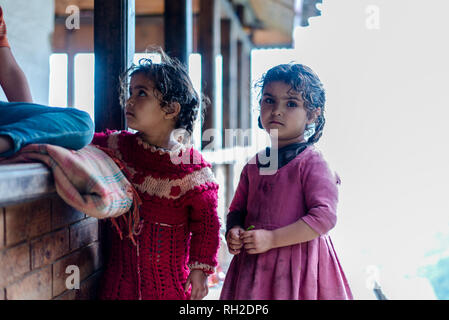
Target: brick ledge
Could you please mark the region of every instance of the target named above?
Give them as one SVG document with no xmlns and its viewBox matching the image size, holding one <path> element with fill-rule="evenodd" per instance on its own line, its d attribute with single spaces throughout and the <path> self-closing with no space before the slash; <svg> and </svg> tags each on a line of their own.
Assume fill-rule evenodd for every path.
<svg viewBox="0 0 449 320">
<path fill-rule="evenodd" d="M 46 166 L 40 163 L 28 163 L 26 164 L 22 164 L 0 165 L 0 207 L 8 206 L 14 204 L 21 203 L 56 194 L 52 173 Z"/>
</svg>

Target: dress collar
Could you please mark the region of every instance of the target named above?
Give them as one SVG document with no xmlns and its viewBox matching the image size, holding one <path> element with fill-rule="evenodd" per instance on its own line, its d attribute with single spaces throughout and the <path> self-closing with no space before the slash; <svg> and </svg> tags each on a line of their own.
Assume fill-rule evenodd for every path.
<svg viewBox="0 0 449 320">
<path fill-rule="evenodd" d="M 156 146 L 149 143 L 142 139 L 142 137 L 140 133 L 136 133 L 136 139 L 139 145 L 141 145 L 144 149 L 149 150 L 152 152 L 158 152 L 160 155 L 165 154 L 174 155 L 178 155 L 181 151 L 184 152 L 187 150 L 188 146 L 183 144 L 179 143 L 171 148 L 172 149 L 167 149 L 162 147 Z"/>
<path fill-rule="evenodd" d="M 279 169 L 287 164 L 308 147 L 310 145 L 306 142 L 300 142 L 296 143 L 293 143 L 289 145 L 283 147 L 277 150 L 278 154 L 278 169 Z M 261 164 L 257 160 L 257 164 L 259 168 L 264 167 L 270 167 L 270 163 L 265 164 Z M 266 156 L 269 157 L 271 152 L 271 148 L 267 146 L 266 151 Z"/>
</svg>

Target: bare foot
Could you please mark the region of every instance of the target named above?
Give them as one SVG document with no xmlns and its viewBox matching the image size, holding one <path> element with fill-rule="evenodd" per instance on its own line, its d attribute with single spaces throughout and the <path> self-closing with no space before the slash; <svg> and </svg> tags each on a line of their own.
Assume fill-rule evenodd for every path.
<svg viewBox="0 0 449 320">
<path fill-rule="evenodd" d="M 0 135 L 0 154 L 8 151 L 13 148 L 13 143 L 12 139 L 8 136 L 4 135 Z"/>
</svg>

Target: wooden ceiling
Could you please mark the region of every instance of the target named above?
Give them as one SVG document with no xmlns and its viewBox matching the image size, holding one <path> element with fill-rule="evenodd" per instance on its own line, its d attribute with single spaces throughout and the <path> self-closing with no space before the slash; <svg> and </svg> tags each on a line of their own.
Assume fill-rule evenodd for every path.
<svg viewBox="0 0 449 320">
<path fill-rule="evenodd" d="M 137 15 L 160 15 L 164 13 L 164 0 L 135 0 L 135 7 Z M 94 0 L 55 0 L 55 14 L 61 16 L 66 15 L 65 9 L 70 5 L 75 5 L 79 7 L 81 11 L 92 11 L 94 7 Z M 199 0 L 192 0 L 192 6 L 193 12 L 196 13 L 199 11 Z"/>
<path fill-rule="evenodd" d="M 295 9 L 295 0 L 227 0 L 235 6 L 239 6 L 245 10 L 238 13 L 242 21 L 244 29 L 251 36 L 253 43 L 256 47 L 265 46 L 291 46 L 295 17 L 297 13 Z M 135 0 L 135 8 L 137 16 L 161 16 L 164 12 L 164 0 Z M 71 5 L 75 5 L 79 7 L 82 12 L 86 12 L 93 11 L 94 5 L 94 0 L 55 0 L 55 12 L 56 16 L 67 16 L 66 8 Z M 192 0 L 192 5 L 193 13 L 196 14 L 200 12 L 200 0 Z"/>
</svg>

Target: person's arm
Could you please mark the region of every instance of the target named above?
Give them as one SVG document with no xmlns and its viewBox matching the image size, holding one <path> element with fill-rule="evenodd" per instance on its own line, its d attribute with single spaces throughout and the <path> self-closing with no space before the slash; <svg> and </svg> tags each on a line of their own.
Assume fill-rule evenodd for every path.
<svg viewBox="0 0 449 320">
<path fill-rule="evenodd" d="M 244 167 L 240 175 L 240 179 L 228 212 L 226 219 L 226 236 L 233 227 L 239 227 L 243 228 L 247 212 L 248 183 L 248 175 L 247 177 L 248 164 L 244 166 Z"/>
<path fill-rule="evenodd" d="M 242 240 L 239 238 L 244 231 L 244 224 L 247 213 L 248 182 L 248 178 L 247 174 L 248 164 L 243 169 L 240 175 L 239 183 L 230 206 L 229 211 L 226 218 L 226 233 L 225 235 L 229 253 L 235 255 L 239 254 L 243 244 Z"/>
<path fill-rule="evenodd" d="M 310 227 L 301 219 L 294 223 L 271 231 L 262 229 L 248 231 L 244 231 L 241 236 L 245 250 L 250 254 L 262 253 L 274 248 L 282 247 L 310 241 L 320 236 L 320 234 L 315 231 Z"/>
<path fill-rule="evenodd" d="M 0 84 L 9 102 L 32 102 L 32 98 L 30 89 L 25 75 L 20 67 L 16 61 L 9 47 L 0 47 Z"/>
<path fill-rule="evenodd" d="M 191 299 L 202 299 L 207 293 L 207 275 L 212 274 L 217 264 L 217 256 L 220 238 L 220 224 L 217 212 L 218 200 L 218 186 L 215 181 L 211 170 L 208 168 L 201 173 L 205 175 L 199 179 L 205 181 L 196 192 L 198 193 L 192 198 L 190 207 L 189 225 L 191 234 L 190 248 L 188 266 L 191 271 L 185 289 L 188 290 L 188 286 L 191 282 L 192 288 L 192 294 Z"/>
<path fill-rule="evenodd" d="M 310 241 L 326 233 L 334 227 L 336 223 L 336 211 L 338 200 L 338 192 L 337 185 L 339 181 L 336 177 L 330 170 L 326 162 L 319 155 L 314 155 L 310 161 L 304 165 L 304 169 L 301 175 L 305 195 L 304 196 L 307 210 L 307 214 L 295 222 L 284 227 L 269 231 L 261 229 L 244 232 L 241 237 L 244 243 L 244 246 L 248 253 L 253 254 L 262 253 L 274 248 L 282 247 Z"/>
</svg>

